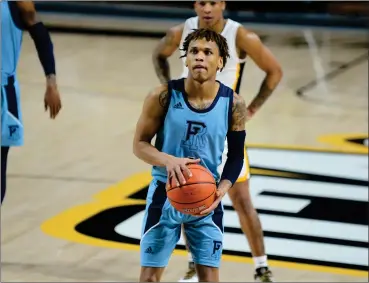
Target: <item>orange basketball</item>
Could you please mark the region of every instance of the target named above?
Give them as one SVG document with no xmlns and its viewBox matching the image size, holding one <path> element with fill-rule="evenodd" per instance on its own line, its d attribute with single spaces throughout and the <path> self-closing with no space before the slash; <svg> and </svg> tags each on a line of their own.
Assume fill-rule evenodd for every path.
<svg viewBox="0 0 369 283">
<path fill-rule="evenodd" d="M 191 164 L 187 166 L 192 172 L 192 177 L 187 180 L 185 185 L 181 185 L 177 186 L 171 179 L 166 186 L 167 196 L 170 202 L 174 208 L 182 213 L 187 214 L 195 215 L 207 208 L 215 201 L 216 197 L 216 190 L 217 188 L 215 180 L 211 172 L 204 167 L 200 165 L 196 164 Z"/>
</svg>

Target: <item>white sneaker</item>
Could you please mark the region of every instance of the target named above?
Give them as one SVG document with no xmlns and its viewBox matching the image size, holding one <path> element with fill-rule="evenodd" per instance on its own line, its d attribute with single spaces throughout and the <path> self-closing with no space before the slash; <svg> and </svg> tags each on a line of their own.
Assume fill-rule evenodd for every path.
<svg viewBox="0 0 369 283">
<path fill-rule="evenodd" d="M 198 282 L 198 277 L 195 269 L 193 268 L 189 268 L 184 277 L 183 277 L 177 282 Z"/>
</svg>

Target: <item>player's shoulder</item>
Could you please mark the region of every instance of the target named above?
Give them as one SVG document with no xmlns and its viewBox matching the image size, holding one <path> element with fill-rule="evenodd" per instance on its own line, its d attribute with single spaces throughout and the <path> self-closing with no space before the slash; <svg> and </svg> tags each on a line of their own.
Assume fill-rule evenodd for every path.
<svg viewBox="0 0 369 283">
<path fill-rule="evenodd" d="M 150 99 L 157 99 L 159 98 L 163 100 L 164 99 L 168 100 L 170 98 L 172 90 L 182 92 L 184 87 L 184 78 L 179 78 L 181 79 L 172 79 L 165 83 L 163 83 L 155 87 L 151 90 L 147 96 Z"/>
<path fill-rule="evenodd" d="M 220 90 L 222 94 L 222 96 L 227 96 L 231 98 L 233 98 L 234 89 L 233 91 L 233 89 L 222 82 L 218 80 L 218 82 L 220 85 Z"/>
<path fill-rule="evenodd" d="M 168 85 L 167 83 L 163 83 L 151 89 L 147 95 L 146 96 L 145 101 L 145 105 L 151 109 L 155 108 L 156 109 L 163 107 L 165 108 L 167 106 L 169 99 L 168 89 Z"/>
<path fill-rule="evenodd" d="M 157 97 L 161 94 L 167 92 L 168 92 L 168 83 L 162 83 L 152 88 L 149 92 L 147 96 L 148 97 L 150 98 Z"/>
<path fill-rule="evenodd" d="M 198 21 L 198 17 L 196 16 L 188 18 L 181 23 L 172 27 L 167 31 L 173 34 L 179 35 L 183 35 L 182 34 L 185 28 L 194 29 L 197 25 Z"/>
<path fill-rule="evenodd" d="M 169 36 L 173 38 L 177 38 L 177 39 L 182 37 L 182 34 L 185 26 L 185 22 L 184 22 L 177 25 L 173 26 L 167 30 L 166 34 L 167 38 Z"/>
<path fill-rule="evenodd" d="M 246 109 L 246 104 L 245 100 L 241 95 L 234 91 L 233 92 L 232 108 L 234 112 L 237 109 Z"/>
<path fill-rule="evenodd" d="M 248 29 L 242 25 L 240 23 L 240 25 L 237 30 L 237 34 L 236 37 L 238 42 L 240 41 L 247 42 L 251 42 L 256 40 L 259 41 L 260 39 L 257 33 L 253 31 Z"/>
<path fill-rule="evenodd" d="M 155 87 L 150 90 L 146 97 L 146 100 L 149 101 L 157 100 L 161 97 L 164 97 L 168 95 L 168 85 L 166 82 Z"/>
</svg>

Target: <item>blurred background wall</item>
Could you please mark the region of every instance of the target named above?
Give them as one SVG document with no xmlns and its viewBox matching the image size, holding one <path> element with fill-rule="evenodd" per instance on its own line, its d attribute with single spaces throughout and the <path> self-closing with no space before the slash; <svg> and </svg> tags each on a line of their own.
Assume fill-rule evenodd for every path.
<svg viewBox="0 0 369 283">
<path fill-rule="evenodd" d="M 149 32 L 153 34 L 157 33 L 161 36 L 164 31 L 173 24 L 181 22 L 185 19 L 194 15 L 193 2 L 188 1 L 78 1 L 36 1 L 37 8 L 49 28 L 63 30 L 92 32 L 97 30 L 105 32 Z M 298 1 L 288 2 L 266 1 L 228 1 L 226 16 L 243 23 L 264 24 L 279 24 L 294 26 L 332 27 L 358 29 L 368 29 L 369 15 L 368 3 L 355 1 Z M 137 25 L 132 24 L 136 19 Z"/>
</svg>

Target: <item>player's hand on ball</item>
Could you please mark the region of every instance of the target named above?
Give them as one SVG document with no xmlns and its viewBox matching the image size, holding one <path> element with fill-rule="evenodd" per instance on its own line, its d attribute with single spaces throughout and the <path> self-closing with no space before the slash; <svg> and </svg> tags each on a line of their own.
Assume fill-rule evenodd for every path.
<svg viewBox="0 0 369 283">
<path fill-rule="evenodd" d="M 201 216 L 205 216 L 205 215 L 210 213 L 217 208 L 222 199 L 228 191 L 231 186 L 231 185 L 229 181 L 227 181 L 223 183 L 222 182 L 220 183 L 218 188 L 216 192 L 216 198 L 212 205 L 206 209 L 202 210 L 199 215 Z"/>
<path fill-rule="evenodd" d="M 186 180 L 188 180 L 192 175 L 190 169 L 185 165 L 199 163 L 201 159 L 180 158 L 174 157 L 174 156 L 170 158 L 169 158 L 166 164 L 166 167 L 168 175 L 168 180 L 173 179 L 174 183 L 178 186 L 186 184 Z"/>
</svg>

